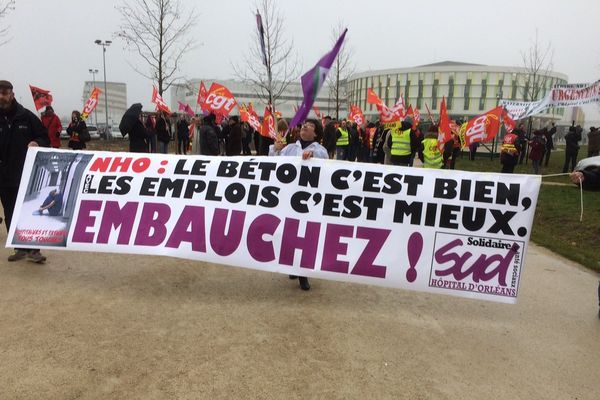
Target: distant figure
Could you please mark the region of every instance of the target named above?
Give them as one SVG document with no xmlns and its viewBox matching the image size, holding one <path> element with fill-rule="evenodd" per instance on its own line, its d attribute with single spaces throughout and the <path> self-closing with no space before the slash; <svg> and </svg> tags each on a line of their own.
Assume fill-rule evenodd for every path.
<svg viewBox="0 0 600 400">
<path fill-rule="evenodd" d="M 44 113 L 42 114 L 41 119 L 42 123 L 48 132 L 48 137 L 52 148 L 61 148 L 61 143 L 60 134 L 62 130 L 62 125 L 58 117 L 51 106 L 47 106 Z"/>
<path fill-rule="evenodd" d="M 213 156 L 217 156 L 220 154 L 218 133 L 218 129 L 215 123 L 216 119 L 216 115 L 211 113 L 203 118 L 203 124 L 200 128 L 199 133 L 199 140 L 200 154 L 205 155 Z"/>
<path fill-rule="evenodd" d="M 419 152 L 419 157 L 423 163 L 423 168 L 441 169 L 443 165 L 443 156 L 438 146 L 438 125 L 431 125 L 429 128 L 422 141 L 422 146 Z"/>
<path fill-rule="evenodd" d="M 512 133 L 507 133 L 504 137 L 500 152 L 500 161 L 502 165 L 501 173 L 513 173 L 515 167 L 519 161 L 519 156 L 522 151 L 521 142 L 516 134 Z"/>
<path fill-rule="evenodd" d="M 46 198 L 42 204 L 37 211 L 38 215 L 42 215 L 46 210 L 50 216 L 57 216 L 61 215 L 62 211 L 63 201 L 63 196 L 61 192 L 57 189 L 53 189 Z"/>
<path fill-rule="evenodd" d="M 87 132 L 87 127 L 86 122 L 82 120 L 80 112 L 76 110 L 74 110 L 71 117 L 71 121 L 67 129 L 70 139 L 67 146 L 73 150 L 81 150 L 86 148 L 85 141 L 82 136 L 84 136 Z"/>
<path fill-rule="evenodd" d="M 545 160 L 544 164 L 547 168 L 549 162 L 551 151 L 554 150 L 553 137 L 556 133 L 557 129 L 554 122 L 551 123 L 551 128 L 545 132 L 546 142 Z"/>
<path fill-rule="evenodd" d="M 168 146 L 171 139 L 169 125 L 164 112 L 159 112 L 157 116 L 156 123 L 155 127 L 158 147 L 157 151 L 158 153 L 167 154 L 168 152 Z"/>
<path fill-rule="evenodd" d="M 594 127 L 590 127 L 590 131 L 588 134 L 588 157 L 598 156 L 600 153 L 600 130 Z"/>
<path fill-rule="evenodd" d="M 190 138 L 189 125 L 187 119 L 185 115 L 181 115 L 179 120 L 176 125 L 177 137 L 177 149 L 176 154 L 180 154 L 187 155 L 187 151 L 189 144 Z"/>
<path fill-rule="evenodd" d="M 156 121 L 155 117 L 149 114 L 146 118 L 145 122 L 145 126 L 148 138 L 149 153 L 157 153 L 157 148 L 156 125 Z"/>
<path fill-rule="evenodd" d="M 577 161 L 577 157 L 579 148 L 579 142 L 581 139 L 581 133 L 575 126 L 571 126 L 568 133 L 565 136 L 566 147 L 565 150 L 565 160 L 563 168 L 563 173 L 571 172 L 575 169 L 575 165 Z"/>
<path fill-rule="evenodd" d="M 530 152 L 529 157 L 532 161 L 533 170 L 534 174 L 538 175 L 546 147 L 546 141 L 544 133 L 544 130 L 539 130 L 534 132 L 534 135 L 530 142 Z"/>
<path fill-rule="evenodd" d="M 242 137 L 243 133 L 241 124 L 240 124 L 238 116 L 232 116 L 229 120 L 229 137 L 226 143 L 226 156 L 239 156 L 242 152 Z"/>
</svg>

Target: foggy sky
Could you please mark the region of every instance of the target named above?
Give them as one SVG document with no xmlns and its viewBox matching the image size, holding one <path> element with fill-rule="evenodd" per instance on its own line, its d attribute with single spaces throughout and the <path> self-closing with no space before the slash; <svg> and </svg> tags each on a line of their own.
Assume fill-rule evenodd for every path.
<svg viewBox="0 0 600 400">
<path fill-rule="evenodd" d="M 568 75 L 570 83 L 592 82 L 600 78 L 600 47 L 597 24 L 592 18 L 600 13 L 600 0 L 545 1 L 521 0 L 504 2 L 467 0 L 441 1 L 424 0 L 418 1 L 378 0 L 369 1 L 303 0 L 302 1 L 276 1 L 286 20 L 285 35 L 293 41 L 305 73 L 331 46 L 332 29 L 341 21 L 348 27 L 347 44 L 352 49 L 355 71 L 410 67 L 447 60 L 505 66 L 522 66 L 521 52 L 529 48 L 537 30 L 541 44 L 551 44 L 554 50 L 553 62 L 554 70 Z M 0 23 L 9 25 L 10 42 L 0 47 L 1 57 L 0 78 L 13 82 L 17 99 L 25 106 L 34 110 L 28 84 L 51 90 L 54 97 L 54 109 L 62 116 L 82 107 L 83 82 L 92 79 L 89 68 L 98 69 L 97 81 L 102 79 L 102 48 L 94 44 L 94 39 L 113 40 L 107 51 L 107 80 L 127 83 L 128 103 L 141 102 L 149 110 L 152 82 L 136 73 L 130 65 L 148 70 L 137 55 L 125 49 L 125 44 L 116 37 L 121 17 L 115 7 L 123 1 L 103 0 L 17 0 L 15 10 Z M 198 23 L 192 30 L 197 46 L 187 55 L 180 74 L 189 78 L 235 79 L 232 64 L 241 62 L 253 40 L 255 2 L 239 0 L 207 1 L 182 0 L 189 10 L 193 5 L 199 15 Z"/>
</svg>

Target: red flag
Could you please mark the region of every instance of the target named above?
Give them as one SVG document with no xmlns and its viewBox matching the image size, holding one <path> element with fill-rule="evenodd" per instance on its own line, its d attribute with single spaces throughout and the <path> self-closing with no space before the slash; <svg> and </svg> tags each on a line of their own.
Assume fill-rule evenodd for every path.
<svg viewBox="0 0 600 400">
<path fill-rule="evenodd" d="M 261 124 L 258 116 L 254 110 L 251 105 L 248 107 L 240 107 L 240 116 L 242 121 L 247 123 L 255 130 L 259 132 L 261 131 Z"/>
<path fill-rule="evenodd" d="M 38 110 L 46 106 L 50 106 L 52 104 L 53 98 L 49 90 L 45 90 L 31 85 L 29 85 L 33 99 L 36 110 Z"/>
<path fill-rule="evenodd" d="M 233 110 L 237 103 L 233 95 L 226 87 L 215 82 L 212 84 L 204 102 L 201 106 L 203 110 L 217 114 L 217 115 L 228 116 L 232 110 Z"/>
<path fill-rule="evenodd" d="M 96 107 L 98 105 L 98 101 L 99 95 L 101 92 L 101 90 L 95 87 L 92 92 L 89 99 L 88 99 L 84 105 L 84 106 L 83 110 L 81 114 L 81 118 L 85 121 L 88 117 Z"/>
<path fill-rule="evenodd" d="M 313 106 L 313 111 L 314 111 L 318 119 L 322 119 L 320 111 L 316 105 Z M 297 110 L 297 107 L 296 108 Z"/>
<path fill-rule="evenodd" d="M 409 105 L 408 109 L 406 111 L 406 116 L 409 117 L 413 118 L 414 117 L 414 113 L 413 110 L 412 105 Z"/>
<path fill-rule="evenodd" d="M 268 107 L 266 106 L 263 120 L 262 129 L 260 130 L 260 134 L 265 137 L 268 137 L 274 140 L 278 139 L 277 138 L 277 131 L 275 125 L 275 119 Z"/>
<path fill-rule="evenodd" d="M 379 98 L 371 88 L 369 88 L 367 94 L 367 103 L 376 105 L 380 105 L 383 104 L 382 100 Z"/>
<path fill-rule="evenodd" d="M 460 131 L 461 147 L 466 147 L 478 142 L 487 142 L 493 139 L 498 134 L 500 126 L 503 107 L 499 106 L 491 110 L 486 113 L 472 119 L 462 125 Z"/>
<path fill-rule="evenodd" d="M 201 106 L 201 109 L 206 100 L 207 92 L 206 88 L 202 80 L 201 82 L 199 92 L 197 100 L 197 104 Z"/>
<path fill-rule="evenodd" d="M 513 119 L 508 111 L 504 110 L 502 114 L 502 120 L 507 132 L 510 133 L 513 131 L 516 126 L 516 121 Z"/>
<path fill-rule="evenodd" d="M 350 119 L 356 123 L 357 125 L 361 126 L 364 124 L 365 120 L 364 114 L 358 105 L 351 105 L 349 119 Z"/>
<path fill-rule="evenodd" d="M 438 147 L 442 153 L 445 143 L 452 139 L 452 135 L 450 125 L 450 120 L 447 111 L 445 97 L 444 95 L 440 107 L 440 118 L 438 128 Z"/>
<path fill-rule="evenodd" d="M 172 113 L 170 109 L 164 100 L 161 95 L 158 94 L 158 89 L 154 86 L 153 85 L 153 89 L 151 102 L 155 104 L 156 105 L 156 109 L 160 111 L 163 111 L 169 114 L 173 114 Z"/>
<path fill-rule="evenodd" d="M 413 111 L 413 120 L 412 129 L 416 129 L 419 123 L 420 123 L 421 115 L 419 110 L 416 106 Z"/>
</svg>

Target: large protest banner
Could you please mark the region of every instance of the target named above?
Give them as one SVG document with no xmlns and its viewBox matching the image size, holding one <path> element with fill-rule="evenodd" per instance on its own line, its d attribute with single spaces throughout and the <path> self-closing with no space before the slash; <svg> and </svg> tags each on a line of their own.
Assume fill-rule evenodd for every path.
<svg viewBox="0 0 600 400">
<path fill-rule="evenodd" d="M 511 303 L 516 302 L 540 184 L 540 176 L 498 174 L 399 167 L 328 160 L 281 157 L 219 157 L 97 152 L 80 152 L 29 148 L 7 246 L 173 256 L 280 273 L 446 294 Z M 53 207 L 40 213 L 39 208 L 50 201 L 55 202 Z"/>
</svg>

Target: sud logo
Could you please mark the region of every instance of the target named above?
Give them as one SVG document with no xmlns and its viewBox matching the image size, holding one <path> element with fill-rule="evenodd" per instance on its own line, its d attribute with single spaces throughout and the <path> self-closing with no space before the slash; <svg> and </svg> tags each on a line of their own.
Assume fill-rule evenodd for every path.
<svg viewBox="0 0 600 400">
<path fill-rule="evenodd" d="M 430 287 L 490 294 L 503 296 L 516 297 L 518 288 L 524 242 L 511 240 L 442 233 L 437 233 L 436 238 L 429 283 Z"/>
</svg>

